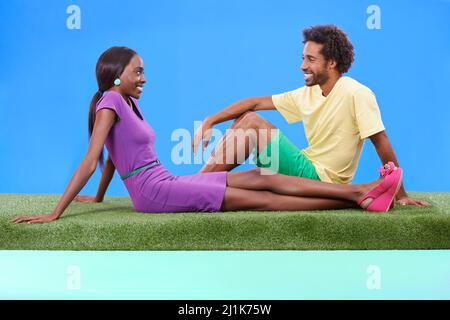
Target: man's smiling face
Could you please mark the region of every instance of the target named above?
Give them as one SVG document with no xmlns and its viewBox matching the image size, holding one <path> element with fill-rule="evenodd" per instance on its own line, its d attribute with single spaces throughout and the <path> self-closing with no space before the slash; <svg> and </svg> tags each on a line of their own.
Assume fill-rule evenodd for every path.
<svg viewBox="0 0 450 320">
<path fill-rule="evenodd" d="M 301 69 L 304 74 L 304 79 L 307 86 L 321 85 L 327 82 L 329 78 L 329 72 L 327 68 L 328 64 L 321 52 L 323 45 L 312 41 L 307 41 L 304 46 L 302 58 L 302 62 Z"/>
</svg>

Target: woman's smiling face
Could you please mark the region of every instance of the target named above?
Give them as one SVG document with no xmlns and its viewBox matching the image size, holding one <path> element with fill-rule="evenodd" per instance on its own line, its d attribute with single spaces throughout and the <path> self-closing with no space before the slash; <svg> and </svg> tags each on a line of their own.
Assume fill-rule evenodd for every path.
<svg viewBox="0 0 450 320">
<path fill-rule="evenodd" d="M 134 55 L 124 70 L 120 77 L 121 84 L 117 87 L 123 96 L 130 96 L 136 99 L 139 99 L 146 81 L 144 75 L 144 65 L 143 61 L 139 55 Z"/>
</svg>

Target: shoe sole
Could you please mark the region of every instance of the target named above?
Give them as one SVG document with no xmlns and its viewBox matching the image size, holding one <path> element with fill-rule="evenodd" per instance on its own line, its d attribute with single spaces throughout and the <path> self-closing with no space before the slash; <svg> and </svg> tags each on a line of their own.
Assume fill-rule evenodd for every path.
<svg viewBox="0 0 450 320">
<path fill-rule="evenodd" d="M 390 205 L 386 211 L 384 212 L 388 212 L 393 201 L 395 204 L 395 197 L 397 194 L 402 184 L 403 172 L 403 171 L 402 169 L 400 176 L 400 180 L 396 188 L 396 190 L 394 194 L 393 198 Z M 394 205 L 393 208 L 395 205 L 394 203 Z"/>
</svg>

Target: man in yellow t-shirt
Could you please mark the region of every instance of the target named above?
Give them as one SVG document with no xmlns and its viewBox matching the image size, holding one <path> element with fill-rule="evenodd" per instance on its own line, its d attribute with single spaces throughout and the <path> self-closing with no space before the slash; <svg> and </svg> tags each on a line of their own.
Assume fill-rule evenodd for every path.
<svg viewBox="0 0 450 320">
<path fill-rule="evenodd" d="M 369 138 L 374 145 L 382 163 L 392 161 L 399 166 L 396 156 L 387 136 L 375 96 L 370 89 L 353 79 L 342 74 L 348 71 L 354 60 L 353 47 L 346 34 L 334 25 L 320 25 L 303 30 L 304 45 L 301 69 L 304 74 L 305 86 L 295 90 L 270 96 L 249 98 L 234 103 L 215 115 L 206 118 L 194 137 L 192 144 L 195 153 L 199 143 L 203 138 L 205 148 L 211 136 L 211 129 L 214 125 L 228 120 L 235 119 L 230 129 L 218 144 L 213 154 L 201 171 L 205 172 L 220 171 L 230 171 L 242 161 L 248 158 L 254 149 L 257 167 L 268 167 L 280 173 L 333 183 L 351 183 L 357 167 L 365 138 Z M 303 121 L 308 147 L 300 151 L 280 130 L 254 112 L 259 110 L 278 110 L 289 123 Z M 409 198 L 402 184 L 397 196 L 397 202 L 404 205 L 428 205 L 427 202 Z"/>
</svg>

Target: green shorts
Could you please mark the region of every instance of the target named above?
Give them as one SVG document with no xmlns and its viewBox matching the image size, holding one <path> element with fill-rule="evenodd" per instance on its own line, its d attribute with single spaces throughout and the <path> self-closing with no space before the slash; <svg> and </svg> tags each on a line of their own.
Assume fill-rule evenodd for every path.
<svg viewBox="0 0 450 320">
<path fill-rule="evenodd" d="M 301 150 L 294 145 L 279 129 L 277 132 L 263 151 L 256 157 L 256 166 L 263 168 L 267 168 L 275 172 L 287 175 L 307 178 L 320 181 L 320 179 L 311 161 L 303 154 Z"/>
</svg>

